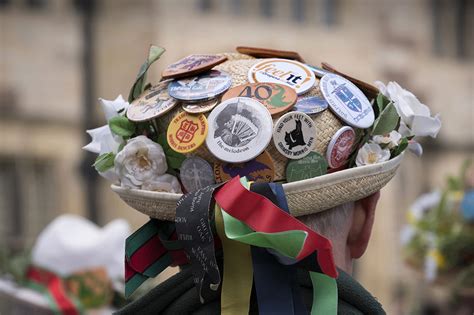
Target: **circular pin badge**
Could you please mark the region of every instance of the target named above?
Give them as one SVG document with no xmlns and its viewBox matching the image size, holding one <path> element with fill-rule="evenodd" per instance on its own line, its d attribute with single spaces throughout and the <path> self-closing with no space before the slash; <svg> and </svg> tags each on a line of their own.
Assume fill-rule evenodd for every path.
<svg viewBox="0 0 474 315">
<path fill-rule="evenodd" d="M 314 73 L 305 65 L 297 61 L 282 59 L 266 59 L 252 66 L 248 73 L 248 78 L 251 83 L 261 83 L 265 82 L 270 83 L 277 83 L 286 85 L 293 88 L 298 95 L 303 94 L 313 87 L 316 81 Z"/>
<path fill-rule="evenodd" d="M 272 126 L 273 122 L 269 111 L 260 103 L 254 99 L 243 97 L 229 99 L 223 102 L 213 109 L 208 117 L 209 125 L 209 132 L 206 139 L 206 143 L 209 150 L 214 156 L 223 161 L 233 163 L 237 163 L 249 161 L 263 152 L 271 140 L 272 134 Z"/>
<path fill-rule="evenodd" d="M 168 93 L 168 87 L 169 81 L 164 81 L 147 90 L 135 100 L 132 102 L 127 111 L 127 116 L 129 120 L 136 122 L 146 121 L 161 116 L 169 111 L 177 104 L 177 100 L 171 97 Z"/>
<path fill-rule="evenodd" d="M 214 164 L 214 172 L 216 183 L 224 182 L 231 179 L 236 176 L 245 177 L 250 181 L 257 182 L 273 182 L 275 174 L 274 164 L 270 155 L 266 150 L 264 152 L 252 160 L 242 163 L 218 163 Z"/>
<path fill-rule="evenodd" d="M 183 79 L 175 80 L 169 84 L 168 89 L 169 95 L 179 100 L 186 101 L 194 101 L 207 100 L 223 93 L 231 86 L 232 80 L 230 75 L 225 72 L 216 70 L 213 70 L 197 76 Z"/>
<path fill-rule="evenodd" d="M 285 85 L 273 83 L 249 83 L 251 84 L 246 84 L 235 87 L 227 91 L 222 97 L 222 101 L 236 97 L 247 97 L 255 99 L 264 105 L 269 111 L 271 115 L 278 115 L 289 110 L 295 103 L 297 99 L 297 94 L 293 89 Z"/>
<path fill-rule="evenodd" d="M 219 103 L 218 99 L 214 99 L 216 98 L 210 100 L 202 102 L 187 103 L 183 103 L 182 106 L 183 110 L 189 113 L 194 114 L 205 113 L 210 111 Z"/>
<path fill-rule="evenodd" d="M 313 120 L 306 114 L 299 112 L 289 112 L 280 117 L 276 123 L 273 130 L 273 140 L 276 148 L 282 155 L 290 159 L 300 159 L 312 152 L 316 144 L 316 128 Z"/>
<path fill-rule="evenodd" d="M 205 160 L 196 156 L 192 156 L 185 159 L 181 165 L 180 170 L 180 175 L 181 182 L 187 192 L 191 192 L 205 187 L 211 185 L 215 183 L 213 167 Z"/>
<path fill-rule="evenodd" d="M 328 164 L 326 160 L 323 156 L 318 153 L 313 151 L 306 156 L 301 159 L 297 160 L 293 160 L 289 161 L 286 170 L 286 178 L 287 182 L 292 182 L 312 178 L 323 175 L 327 173 Z"/>
<path fill-rule="evenodd" d="M 295 111 L 303 112 L 304 113 L 309 115 L 316 114 L 320 113 L 328 108 L 328 103 L 323 99 L 319 97 L 315 96 L 310 96 L 312 97 L 307 97 L 299 99 L 293 109 Z"/>
<path fill-rule="evenodd" d="M 206 118 L 203 114 L 196 115 L 192 115 L 186 112 L 181 112 L 174 116 L 167 129 L 167 137 L 168 143 L 173 150 L 180 153 L 189 153 L 197 149 L 205 141 L 208 130 L 208 124 Z"/>
<path fill-rule="evenodd" d="M 168 66 L 162 73 L 162 78 L 178 78 L 196 75 L 203 72 L 210 70 L 215 66 L 224 62 L 227 58 L 223 56 L 204 54 L 194 54 L 186 57 Z"/>
<path fill-rule="evenodd" d="M 340 168 L 347 162 L 348 158 L 352 151 L 353 146 L 355 142 L 356 137 L 354 129 L 348 126 L 344 126 L 336 132 L 329 143 L 326 154 L 326 158 L 330 167 L 333 168 Z"/>
<path fill-rule="evenodd" d="M 324 76 L 325 74 L 330 73 L 330 72 L 326 70 L 319 67 L 307 64 L 305 65 L 307 66 L 315 73 L 316 77 L 320 78 Z"/>
<path fill-rule="evenodd" d="M 365 129 L 370 127 L 374 122 L 374 111 L 369 101 L 359 88 L 358 88 L 350 81 L 338 75 L 329 73 L 325 75 L 321 78 L 320 85 L 321 90 L 324 97 L 327 101 L 332 111 L 342 120 L 353 127 Z"/>
</svg>

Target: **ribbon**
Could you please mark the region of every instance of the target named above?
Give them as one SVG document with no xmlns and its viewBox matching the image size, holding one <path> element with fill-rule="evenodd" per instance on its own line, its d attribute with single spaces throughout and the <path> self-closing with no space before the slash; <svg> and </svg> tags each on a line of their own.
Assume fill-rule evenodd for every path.
<svg viewBox="0 0 474 315">
<path fill-rule="evenodd" d="M 78 315 L 82 313 L 78 305 L 74 303 L 72 298 L 67 294 L 61 278 L 55 274 L 44 269 L 32 266 L 30 266 L 27 272 L 27 277 L 30 282 L 31 280 L 32 287 L 38 290 L 43 291 L 46 293 L 52 307 L 57 312 L 64 315 Z"/>
<path fill-rule="evenodd" d="M 126 239 L 125 262 L 125 295 L 127 298 L 145 281 L 156 276 L 169 266 L 186 264 L 188 261 L 182 249 L 182 245 L 178 243 L 173 222 L 160 221 L 155 219 L 152 219 L 144 225 L 130 236 Z"/>
<path fill-rule="evenodd" d="M 298 262 L 316 252 L 317 261 L 323 272 L 329 276 L 334 278 L 338 277 L 332 254 L 332 246 L 330 241 L 324 237 L 313 231 L 301 222 L 278 207 L 266 198 L 248 190 L 241 185 L 239 177 L 235 177 L 214 194 L 216 201 L 223 210 L 236 219 L 245 223 L 250 229 L 264 233 L 276 233 L 294 230 L 307 232 L 307 236 L 300 251 L 295 258 Z"/>
<path fill-rule="evenodd" d="M 214 205 L 214 201 L 212 197 L 215 189 L 221 185 L 211 185 L 187 194 L 181 197 L 177 203 L 175 224 L 178 238 L 182 243 L 185 251 L 190 261 L 194 279 L 198 292 L 201 304 L 211 299 L 214 295 L 213 291 L 218 291 L 221 281 L 220 273 L 215 256 L 214 239 L 210 223 L 212 219 L 209 214 L 214 215 L 210 211 Z"/>
<path fill-rule="evenodd" d="M 316 272 L 310 272 L 310 277 L 312 282 L 313 290 L 313 305 L 311 311 L 311 315 L 337 315 L 338 298 L 337 283 L 335 279 L 327 276 L 323 274 Z"/>
</svg>

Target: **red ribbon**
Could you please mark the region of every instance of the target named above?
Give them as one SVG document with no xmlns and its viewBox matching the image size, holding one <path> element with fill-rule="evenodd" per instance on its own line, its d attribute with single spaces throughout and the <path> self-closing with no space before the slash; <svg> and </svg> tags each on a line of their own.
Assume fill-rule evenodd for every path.
<svg viewBox="0 0 474 315">
<path fill-rule="evenodd" d="M 243 187 L 238 176 L 235 177 L 217 191 L 214 196 L 217 204 L 229 214 L 235 218 L 246 223 L 249 227 L 256 231 L 268 233 L 274 233 L 292 230 L 302 230 L 307 232 L 308 236 L 304 244 L 302 249 L 296 258 L 299 261 L 317 251 L 317 260 L 322 271 L 330 277 L 336 278 L 338 274 L 333 258 L 331 241 L 312 230 L 301 222 L 284 211 L 275 205 L 269 200 L 259 194 L 250 191 Z"/>
<path fill-rule="evenodd" d="M 35 267 L 31 266 L 28 270 L 27 275 L 28 279 L 32 281 L 45 287 L 51 295 L 56 303 L 61 314 L 68 315 L 78 315 L 80 314 L 76 307 L 66 293 L 65 289 L 62 282 L 61 278 L 51 272 Z"/>
</svg>

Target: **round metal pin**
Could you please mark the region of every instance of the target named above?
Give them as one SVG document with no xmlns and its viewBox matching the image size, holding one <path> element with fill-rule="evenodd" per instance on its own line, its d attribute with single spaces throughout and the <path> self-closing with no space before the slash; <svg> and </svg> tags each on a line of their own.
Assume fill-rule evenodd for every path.
<svg viewBox="0 0 474 315">
<path fill-rule="evenodd" d="M 186 57 L 168 66 L 162 73 L 162 78 L 176 78 L 187 77 L 201 73 L 207 71 L 211 69 L 215 66 L 227 60 L 225 56 L 214 55 L 204 54 L 194 54 Z"/>
<path fill-rule="evenodd" d="M 305 93 L 315 85 L 316 81 L 314 72 L 304 64 L 294 60 L 280 59 L 265 59 L 257 63 L 249 69 L 248 78 L 251 83 L 260 83 L 264 82 L 285 84 L 284 85 L 294 88 L 298 95 Z"/>
<path fill-rule="evenodd" d="M 306 156 L 301 159 L 289 161 L 286 170 L 286 178 L 287 182 L 292 182 L 312 178 L 323 175 L 327 173 L 328 164 L 326 160 L 323 156 L 318 153 L 313 151 Z"/>
<path fill-rule="evenodd" d="M 221 103 L 213 109 L 208 117 L 209 131 L 206 139 L 206 143 L 209 150 L 214 156 L 223 161 L 233 163 L 237 163 L 249 161 L 263 152 L 270 142 L 272 135 L 272 128 L 273 122 L 269 111 L 259 102 L 253 99 L 244 97 L 238 97 L 229 99 Z"/>
<path fill-rule="evenodd" d="M 181 182 L 187 192 L 191 192 L 205 187 L 211 185 L 215 183 L 213 167 L 205 160 L 196 156 L 192 156 L 185 159 L 181 165 L 180 171 L 180 175 Z"/>
<path fill-rule="evenodd" d="M 205 113 L 210 111 L 219 103 L 219 99 L 214 98 L 213 99 L 205 101 L 199 102 L 186 103 L 182 103 L 182 106 L 183 110 L 189 113 L 194 114 Z"/>
<path fill-rule="evenodd" d="M 273 134 L 273 140 L 276 148 L 282 155 L 290 159 L 300 159 L 312 152 L 316 144 L 316 128 L 313 120 L 306 114 L 299 112 L 288 112 L 279 118 L 274 127 Z"/>
<path fill-rule="evenodd" d="M 338 168 L 344 165 L 347 161 L 352 151 L 353 146 L 355 142 L 356 137 L 354 129 L 348 126 L 344 126 L 337 131 L 333 136 L 329 142 L 326 154 L 326 158 L 330 167 L 333 168 Z"/>
<path fill-rule="evenodd" d="M 310 96 L 312 97 L 307 97 L 299 99 L 296 104 L 293 108 L 294 111 L 297 111 L 302 112 L 309 115 L 316 114 L 320 113 L 328 108 L 328 103 L 323 99 L 317 96 Z"/>
<path fill-rule="evenodd" d="M 225 72 L 216 70 L 213 70 L 193 77 L 175 80 L 169 84 L 168 89 L 169 95 L 179 100 L 192 102 L 194 101 L 207 100 L 223 93 L 230 88 L 232 81 L 231 76 Z"/>
<path fill-rule="evenodd" d="M 169 80 L 167 81 L 163 81 L 147 90 L 131 103 L 127 111 L 127 116 L 130 121 L 139 122 L 150 120 L 160 116 L 171 110 L 178 102 L 178 101 L 170 96 L 167 89 L 170 82 Z"/>
<path fill-rule="evenodd" d="M 352 82 L 336 74 L 328 73 L 321 78 L 320 87 L 323 95 L 332 111 L 342 120 L 353 127 L 365 129 L 373 125 L 374 121 L 374 112 L 372 106 L 367 98 L 360 89 L 355 86 Z"/>
</svg>

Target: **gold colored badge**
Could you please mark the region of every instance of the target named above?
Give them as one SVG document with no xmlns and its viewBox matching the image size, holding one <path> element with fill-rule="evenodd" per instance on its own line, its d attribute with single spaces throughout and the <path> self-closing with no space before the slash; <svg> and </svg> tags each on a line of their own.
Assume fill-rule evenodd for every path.
<svg viewBox="0 0 474 315">
<path fill-rule="evenodd" d="M 181 153 L 188 153 L 192 152 L 202 145 L 206 138 L 208 130 L 208 125 L 206 117 L 202 114 L 196 115 L 192 115 L 186 112 L 181 112 L 174 117 L 170 123 L 167 130 L 167 140 L 171 148 L 175 151 Z"/>
</svg>

